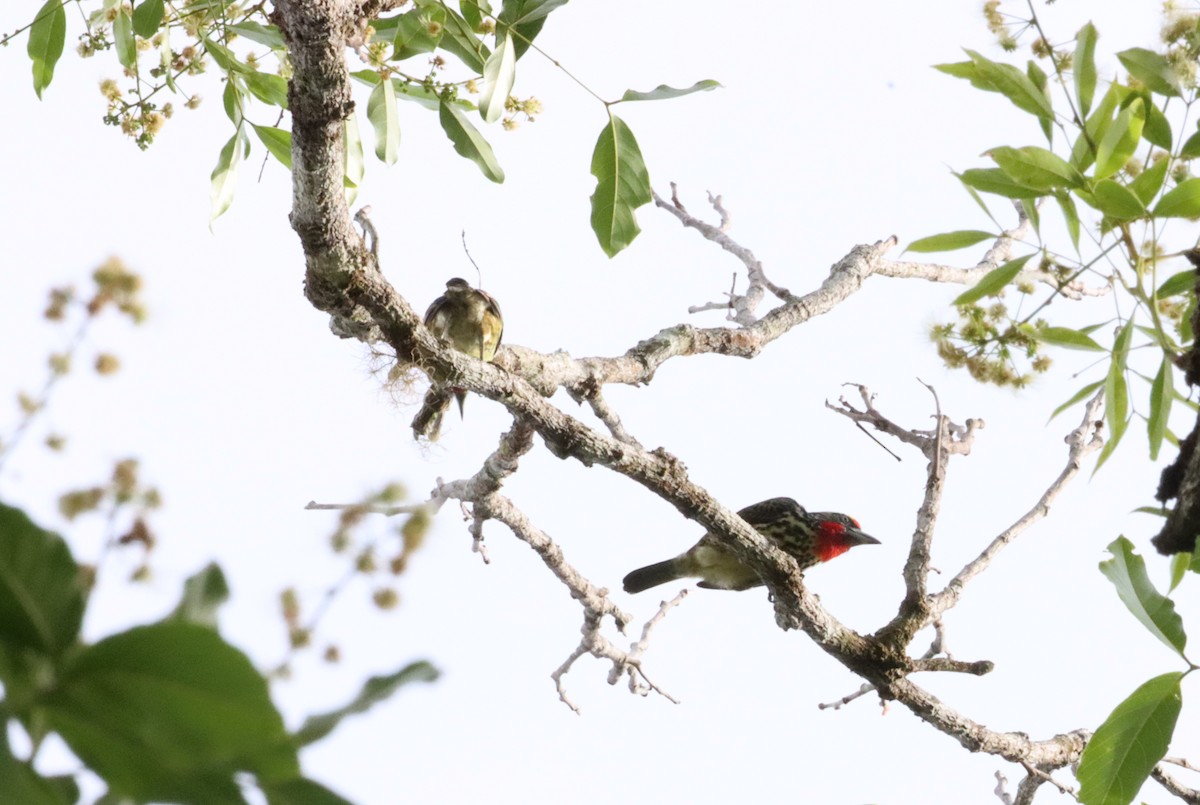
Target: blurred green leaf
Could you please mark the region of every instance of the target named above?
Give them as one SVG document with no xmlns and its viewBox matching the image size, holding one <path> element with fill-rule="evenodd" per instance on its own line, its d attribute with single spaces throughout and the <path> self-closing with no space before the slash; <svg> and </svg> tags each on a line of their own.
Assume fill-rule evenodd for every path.
<svg viewBox="0 0 1200 805">
<path fill-rule="evenodd" d="M 218 625 L 217 614 L 219 607 L 227 601 L 230 595 L 230 591 L 222 570 L 214 561 L 187 579 L 184 583 L 181 600 L 169 617 L 215 629 Z"/>
<path fill-rule="evenodd" d="M 247 20 L 233 24 L 227 26 L 229 30 L 236 32 L 249 40 L 268 47 L 274 50 L 285 50 L 285 44 L 277 27 L 273 25 L 266 25 L 250 20 Z"/>
<path fill-rule="evenodd" d="M 1114 585 L 1120 598 L 1129 610 L 1149 632 L 1182 657 L 1187 640 L 1182 621 L 1171 600 L 1156 590 L 1147 573 L 1144 559 L 1135 552 L 1132 543 L 1123 536 L 1113 541 L 1107 548 L 1113 558 L 1100 562 L 1099 569 Z"/>
<path fill-rule="evenodd" d="M 980 191 L 1015 199 L 1029 199 L 1042 197 L 1046 193 L 1024 186 L 1014 181 L 1002 170 L 998 168 L 991 168 L 987 169 L 973 168 L 962 172 L 958 177 L 966 185 Z"/>
<path fill-rule="evenodd" d="M 1099 145 L 1111 127 L 1114 113 L 1119 102 L 1119 95 L 1115 85 L 1110 85 L 1100 103 L 1088 118 L 1083 131 L 1079 135 L 1072 147 L 1069 163 L 1082 173 L 1095 162 Z"/>
<path fill-rule="evenodd" d="M 163 21 L 164 0 L 144 0 L 133 10 L 132 21 L 133 32 L 145 39 L 149 39 L 157 32 Z"/>
<path fill-rule="evenodd" d="M 1187 139 L 1181 149 L 1179 156 L 1180 159 L 1190 160 L 1200 156 L 1200 132 L 1196 132 Z"/>
<path fill-rule="evenodd" d="M 395 88 L 391 80 L 377 82 L 369 97 L 367 109 L 367 117 L 374 127 L 375 137 L 375 155 L 387 165 L 395 164 L 398 159 L 401 137 Z"/>
<path fill-rule="evenodd" d="M 1173 365 L 1168 356 L 1164 354 L 1159 371 L 1152 384 L 1150 398 L 1150 413 L 1148 419 L 1148 433 L 1151 461 L 1156 460 L 1164 438 L 1173 401 Z"/>
<path fill-rule="evenodd" d="M 1169 592 L 1173 592 L 1183 580 L 1192 562 L 1193 557 L 1191 553 L 1175 553 L 1171 558 L 1171 571 Z"/>
<path fill-rule="evenodd" d="M 968 80 L 974 87 L 987 91 L 997 91 L 991 84 L 981 77 L 974 62 L 968 61 L 967 62 L 949 63 L 934 65 L 934 69 L 951 76 Z"/>
<path fill-rule="evenodd" d="M 32 649 L 51 658 L 57 658 L 77 641 L 86 599 L 79 570 L 65 542 L 56 534 L 39 528 L 20 510 L 0 503 L 0 642 L 14 649 Z"/>
<path fill-rule="evenodd" d="M 112 23 L 113 41 L 119 63 L 124 67 L 131 70 L 135 69 L 137 58 L 136 43 L 132 27 L 132 21 L 123 4 L 117 4 L 116 15 Z"/>
<path fill-rule="evenodd" d="M 268 805 L 354 805 L 349 801 L 319 783 L 306 778 L 297 778 L 261 786 L 263 792 L 266 796 Z"/>
<path fill-rule="evenodd" d="M 1127 107 L 1120 112 L 1098 145 L 1096 160 L 1095 177 L 1101 179 L 1111 176 L 1123 168 L 1134 152 L 1140 139 L 1145 120 L 1144 106 L 1140 98 L 1135 98 Z"/>
<path fill-rule="evenodd" d="M 322 714 L 309 717 L 292 737 L 295 746 L 304 747 L 327 736 L 348 716 L 362 713 L 387 700 L 403 686 L 416 682 L 434 682 L 440 674 L 429 662 L 419 661 L 410 664 L 398 671 L 388 675 L 372 677 L 366 681 L 359 693 L 353 700 L 341 708 Z"/>
<path fill-rule="evenodd" d="M 242 135 L 238 130 L 222 148 L 219 154 L 218 162 L 211 175 L 210 204 L 210 223 L 222 215 L 231 206 L 235 191 L 240 164 L 248 149 L 248 143 L 241 145 Z"/>
<path fill-rule="evenodd" d="M 490 56 L 490 52 L 476 32 L 478 26 L 472 24 L 449 8 L 446 19 L 446 27 L 440 43 L 440 47 L 459 58 L 468 68 L 477 73 L 482 73 L 485 61 Z"/>
<path fill-rule="evenodd" d="M 1093 395 L 1104 385 L 1104 381 L 1097 381 L 1086 385 L 1078 391 L 1068 400 L 1054 409 L 1048 421 L 1052 420 L 1061 413 Z"/>
<path fill-rule="evenodd" d="M 1142 48 L 1132 48 L 1115 54 L 1131 75 L 1153 92 L 1160 95 L 1177 97 L 1179 93 L 1178 87 L 1179 79 L 1165 57 L 1153 51 Z"/>
<path fill-rule="evenodd" d="M 282 718 L 271 702 L 265 680 L 242 653 L 223 641 L 214 630 L 174 619 L 117 633 L 75 654 L 41 703 L 50 726 L 62 736 L 74 753 L 116 791 L 140 801 L 242 802 L 234 774 L 248 772 L 267 782 L 290 779 L 299 775 L 296 753 L 284 729 Z"/>
<path fill-rule="evenodd" d="M 1143 101 L 1146 112 L 1146 119 L 1142 134 L 1143 139 L 1169 153 L 1173 144 L 1173 134 L 1171 125 L 1162 111 L 1149 97 L 1149 93 L 1144 93 L 1147 97 L 1143 97 Z"/>
<path fill-rule="evenodd" d="M 978 283 L 961 294 L 953 301 L 952 305 L 959 306 L 971 304 L 986 296 L 995 295 L 1015 279 L 1025 265 L 1035 254 L 1031 253 L 1007 262 L 985 274 Z"/>
<path fill-rule="evenodd" d="M 1067 162 L 1050 151 L 1036 146 L 1028 146 L 1018 149 L 1004 146 L 990 149 L 986 154 L 991 157 L 1005 174 L 1020 185 L 1042 191 L 1065 187 L 1081 187 L 1085 182 L 1084 177 Z"/>
<path fill-rule="evenodd" d="M 1079 112 L 1086 118 L 1092 103 L 1097 77 L 1094 55 L 1097 33 L 1095 28 L 1089 20 L 1076 34 L 1076 47 L 1072 64 L 1076 94 L 1079 104 Z"/>
<path fill-rule="evenodd" d="M 1120 221 L 1127 221 L 1142 217 L 1146 212 L 1145 208 L 1139 198 L 1131 191 L 1123 185 L 1110 179 L 1098 181 L 1093 190 L 1092 199 L 1096 208 L 1111 218 Z"/>
<path fill-rule="evenodd" d="M 909 244 L 905 251 L 923 253 L 952 251 L 968 247 L 989 239 L 994 239 L 998 236 L 989 232 L 974 230 L 960 230 L 952 232 L 943 233 L 918 239 Z"/>
<path fill-rule="evenodd" d="M 975 65 L 979 77 L 996 91 L 1002 94 L 1019 108 L 1036 116 L 1053 120 L 1054 114 L 1052 106 L 1044 93 L 1036 87 L 1026 75 L 1012 65 L 994 62 L 972 50 L 964 50 Z"/>
<path fill-rule="evenodd" d="M 446 29 L 446 8 L 434 5 L 430 6 L 422 5 L 397 17 L 397 32 L 394 41 L 393 60 L 401 61 L 417 55 L 434 51 L 438 46 Z"/>
<path fill-rule="evenodd" d="M 251 93 L 264 102 L 284 109 L 288 109 L 288 91 L 287 82 L 278 75 L 253 71 L 245 74 L 244 79 L 247 87 Z"/>
<path fill-rule="evenodd" d="M 6 720 L 0 718 L 0 802 L 16 805 L 74 805 L 80 798 L 79 787 L 72 777 L 66 776 L 47 778 L 39 774 L 30 763 L 21 761 L 12 754 L 8 738 Z"/>
<path fill-rule="evenodd" d="M 1118 445 L 1128 425 L 1128 390 L 1125 372 L 1129 346 L 1133 330 L 1133 320 L 1129 319 L 1119 332 L 1115 340 L 1108 372 L 1105 383 L 1105 418 L 1109 428 L 1109 436 L 1097 460 L 1093 475 L 1097 472 Z"/>
<path fill-rule="evenodd" d="M 253 127 L 260 140 L 271 154 L 281 163 L 290 170 L 292 166 L 291 145 L 291 132 L 286 130 L 274 127 L 254 125 Z"/>
<path fill-rule="evenodd" d="M 1154 215 L 1160 217 L 1173 217 L 1194 218 L 1200 215 L 1200 178 L 1191 178 L 1184 181 L 1162 196 L 1153 211 Z"/>
<path fill-rule="evenodd" d="M 505 110 L 505 105 L 514 85 L 516 57 L 511 31 L 507 31 L 485 63 L 483 73 L 484 84 L 479 102 L 479 113 L 486 123 L 494 123 L 502 117 Z"/>
<path fill-rule="evenodd" d="M 476 32 L 480 31 L 485 16 L 492 16 L 493 14 L 489 0 L 460 0 L 459 5 L 459 9 L 463 18 L 469 25 L 472 30 Z"/>
<path fill-rule="evenodd" d="M 1091 737 L 1083 752 L 1077 774 L 1080 783 L 1079 800 L 1084 805 L 1127 805 L 1132 802 L 1153 768 L 1166 753 L 1182 704 L 1180 687 L 1181 673 L 1171 672 L 1152 679 L 1142 685 L 1117 707 Z"/>
<path fill-rule="evenodd" d="M 1060 327 L 1045 326 L 1034 328 L 1031 334 L 1038 340 L 1045 343 L 1067 348 L 1102 352 L 1106 350 L 1088 335 L 1075 329 Z"/>
<path fill-rule="evenodd" d="M 620 118 L 610 113 L 609 121 L 600 134 L 593 153 L 590 173 L 597 178 L 597 186 L 591 197 L 591 225 L 605 253 L 611 258 L 630 244 L 640 231 L 634 212 L 639 207 L 652 201 L 650 181 L 639 146 L 632 132 Z"/>
<path fill-rule="evenodd" d="M 1160 285 L 1155 294 L 1156 298 L 1162 299 L 1195 290 L 1197 275 L 1194 269 L 1188 269 L 1175 274 L 1170 277 Z"/>
<path fill-rule="evenodd" d="M 714 90 L 723 86 L 715 80 L 702 80 L 686 88 L 675 88 L 662 84 L 649 91 L 641 91 L 627 90 L 617 102 L 644 101 L 670 99 L 686 96 L 697 92 Z"/>
<path fill-rule="evenodd" d="M 1162 188 L 1169 163 L 1169 159 L 1161 159 L 1135 177 L 1129 184 L 1129 189 L 1135 194 L 1142 204 L 1148 206 Z"/>
<path fill-rule="evenodd" d="M 541 30 L 549 14 L 555 9 L 565 4 L 568 0 L 504 0 L 500 13 L 497 17 L 497 33 L 512 30 L 516 58 L 520 59 Z"/>
<path fill-rule="evenodd" d="M 1069 193 L 1059 191 L 1054 195 L 1063 213 L 1065 224 L 1075 249 L 1078 253 L 1081 230 L 1080 220 L 1077 209 L 1073 199 Z"/>
<path fill-rule="evenodd" d="M 439 118 L 443 129 L 451 141 L 457 153 L 475 163 L 489 180 L 498 183 L 504 182 L 504 173 L 498 162 L 490 145 L 456 106 L 441 101 L 439 105 Z"/>
<path fill-rule="evenodd" d="M 27 53 L 32 61 L 33 80 L 35 92 L 40 100 L 44 89 L 50 85 L 57 62 L 61 56 L 64 48 L 66 28 L 66 16 L 63 2 L 59 0 L 48 0 L 37 13 L 31 25 Z"/>
</svg>

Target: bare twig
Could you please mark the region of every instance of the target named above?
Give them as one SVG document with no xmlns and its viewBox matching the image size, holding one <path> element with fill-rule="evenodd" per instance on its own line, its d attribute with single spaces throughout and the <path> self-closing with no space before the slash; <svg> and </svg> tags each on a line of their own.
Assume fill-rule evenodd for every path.
<svg viewBox="0 0 1200 805">
<path fill-rule="evenodd" d="M 1200 805 L 1200 790 L 1188 787 L 1166 773 L 1161 762 L 1151 770 L 1151 777 L 1163 787 L 1168 792 L 1188 805 Z"/>
<path fill-rule="evenodd" d="M 1046 490 L 1035 505 L 1013 524 L 996 536 L 980 555 L 966 565 L 946 586 L 943 590 L 931 596 L 929 609 L 931 617 L 937 617 L 957 603 L 967 582 L 987 568 L 998 553 L 1018 536 L 1049 513 L 1051 504 L 1066 486 L 1079 472 L 1084 458 L 1103 445 L 1103 438 L 1100 434 L 1100 427 L 1103 420 L 1104 395 L 1102 390 L 1086 404 L 1081 423 L 1064 439 L 1069 446 L 1066 466 Z"/>
</svg>

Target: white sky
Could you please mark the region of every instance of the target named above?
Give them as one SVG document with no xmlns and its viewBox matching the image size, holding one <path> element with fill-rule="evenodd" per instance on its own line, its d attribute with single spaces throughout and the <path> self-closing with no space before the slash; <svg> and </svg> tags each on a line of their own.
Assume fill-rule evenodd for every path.
<svg viewBox="0 0 1200 805">
<path fill-rule="evenodd" d="M 273 161 L 257 184 L 258 146 L 229 213 L 208 232 L 208 176 L 229 130 L 216 83 L 195 85 L 207 100 L 199 112 L 179 112 L 147 154 L 103 125 L 97 80 L 115 73 L 113 60 L 64 58 L 43 103 L 33 97 L 23 38 L 4 52 L 5 172 L 0 234 L 7 248 L 0 307 L 3 394 L 34 388 L 60 335 L 39 318 L 48 287 L 85 278 L 110 253 L 145 275 L 151 320 L 139 330 L 108 321 L 93 343 L 119 352 L 125 367 L 116 378 L 71 377 L 41 425 L 70 434 L 69 452 L 49 457 L 30 439 L 10 461 L 0 493 L 57 529 L 56 494 L 106 478 L 114 460 L 134 454 L 167 503 L 151 522 L 160 538 L 153 582 L 130 590 L 119 583 L 133 557 L 117 557 L 85 624 L 90 638 L 157 617 L 174 604 L 182 578 L 215 558 L 235 589 L 222 632 L 266 669 L 286 651 L 276 594 L 294 583 L 310 607 L 345 566 L 326 549 L 334 515 L 302 511 L 307 500 L 346 501 L 398 479 L 421 499 L 436 481 L 471 475 L 509 422 L 500 406 L 474 397 L 432 450 L 414 446 L 408 426 L 416 405 L 395 406 L 370 373 L 362 346 L 337 340 L 302 295 L 303 255 L 287 221 L 291 183 Z M 856 690 L 859 682 L 799 634 L 778 631 L 764 593 L 695 592 L 657 628 L 644 668 L 680 705 L 605 685 L 608 666 L 583 658 L 565 680 L 582 716 L 559 704 L 548 675 L 578 643 L 580 610 L 530 551 L 495 523 L 486 529 L 493 564 L 483 566 L 454 507 L 448 505 L 400 584 L 401 608 L 381 615 L 369 605 L 370 584 L 352 585 L 322 624 L 318 642 L 336 638 L 345 659 L 333 668 L 306 654 L 274 692 L 290 723 L 348 700 L 363 678 L 427 657 L 445 672 L 437 685 L 411 688 L 303 755 L 305 771 L 356 802 L 713 802 L 766 800 L 897 805 L 995 801 L 993 772 L 1022 773 L 996 757 L 973 756 L 896 706 L 883 715 L 872 696 L 834 713 L 815 706 Z M 949 172 L 985 164 L 978 154 L 996 144 L 1042 144 L 1034 119 L 928 66 L 961 59 L 964 45 L 1000 59 L 974 3 L 572 3 L 553 15 L 538 43 L 602 96 L 713 77 L 726 88 L 679 100 L 617 107 L 637 135 L 659 193 L 674 179 L 692 212 L 701 212 L 706 188 L 724 195 L 739 242 L 757 252 L 774 282 L 805 293 L 856 243 L 990 226 Z M 916 378 L 935 384 L 952 419 L 984 418 L 973 456 L 953 460 L 933 561 L 949 575 L 1028 508 L 1062 466 L 1075 411 L 1045 425 L 1050 410 L 1098 373 L 1083 353 L 1055 353 L 1056 369 L 1025 393 L 981 387 L 942 368 L 925 334 L 961 289 L 875 278 L 832 314 L 802 326 L 753 361 L 708 356 L 670 361 L 649 387 L 606 392 L 634 436 L 679 455 L 695 480 L 733 507 L 790 494 L 811 508 L 851 512 L 882 543 L 811 572 L 809 584 L 843 623 L 870 632 L 893 615 L 903 590 L 900 572 L 923 489 L 924 461 L 906 449 L 899 464 L 824 405 L 847 380 L 869 385 L 882 411 L 908 427 L 928 427 L 932 401 Z M 474 277 L 458 242 L 462 228 L 506 317 L 506 343 L 608 357 L 679 321 L 716 327 L 722 314 L 687 315 L 686 307 L 719 298 L 740 265 L 662 212 L 641 210 L 642 237 L 610 262 L 588 230 L 589 160 L 604 108 L 534 54 L 521 61 L 515 95 L 541 98 L 546 113 L 515 133 L 487 130 L 509 179 L 495 187 L 454 153 L 431 113 L 403 105 L 401 162 L 390 169 L 371 158 L 358 204 L 371 204 L 386 275 L 421 310 L 452 276 Z M 1077 479 L 1048 519 L 1007 550 L 946 620 L 955 657 L 995 661 L 991 676 L 917 678 L 950 705 L 991 727 L 1040 737 L 1096 724 L 1143 680 L 1181 664 L 1128 615 L 1095 565 L 1121 532 L 1145 551 L 1159 521 L 1130 511 L 1149 502 L 1158 480 L 1136 423 L 1120 452 L 1094 480 Z M 701 530 L 624 478 L 550 457 L 539 445 L 504 491 L 562 545 L 568 559 L 595 582 L 616 589 L 627 570 L 685 550 Z M 1117 72 L 1113 51 L 1156 43 L 1158 3 L 1059 2 L 1043 16 L 1063 42 L 1091 15 L 1100 31 L 1100 75 Z M 1200 759 L 1193 707 L 1186 707 L 1171 753 Z M 675 588 L 615 599 L 643 621 Z M 98 554 L 94 523 L 69 529 L 79 558 Z M 1077 314 L 1053 307 L 1068 324 L 1108 319 L 1111 301 Z M 1197 629 L 1195 580 L 1178 595 L 1185 622 Z M 15 29 L 38 4 L 0 14 L 0 28 Z M 1165 584 L 1166 561 L 1150 558 L 1151 576 Z M 13 405 L 0 416 L 0 434 L 16 419 Z M 1169 801 L 1152 783 L 1142 800 Z"/>
</svg>

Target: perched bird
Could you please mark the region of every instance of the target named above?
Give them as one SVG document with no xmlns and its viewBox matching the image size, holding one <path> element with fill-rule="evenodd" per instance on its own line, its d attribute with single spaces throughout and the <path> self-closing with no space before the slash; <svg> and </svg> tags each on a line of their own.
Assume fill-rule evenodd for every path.
<svg viewBox="0 0 1200 805">
<path fill-rule="evenodd" d="M 780 497 L 766 500 L 744 508 L 738 514 L 773 544 L 797 560 L 802 570 L 841 555 L 856 545 L 879 544 L 879 540 L 864 533 L 855 519 L 843 514 L 827 512 L 809 513 L 792 498 Z M 677 557 L 634 570 L 623 579 L 625 592 L 636 593 L 658 585 L 685 578 L 700 578 L 699 587 L 711 589 L 744 590 L 764 584 L 757 573 L 742 562 L 710 533 L 706 533 L 692 548 Z"/>
<path fill-rule="evenodd" d="M 453 278 L 446 282 L 446 292 L 433 301 L 425 315 L 424 324 L 433 334 L 457 350 L 488 363 L 493 359 L 501 342 L 503 327 L 503 320 L 499 305 L 493 297 L 484 291 L 473 288 L 463 278 Z M 440 430 L 442 418 L 449 404 L 449 397 L 444 389 L 435 386 L 427 395 L 422 409 L 414 420 L 413 428 L 416 435 L 435 440 Z M 461 416 L 466 395 L 466 389 L 452 387 L 450 390 L 456 398 Z"/>
</svg>

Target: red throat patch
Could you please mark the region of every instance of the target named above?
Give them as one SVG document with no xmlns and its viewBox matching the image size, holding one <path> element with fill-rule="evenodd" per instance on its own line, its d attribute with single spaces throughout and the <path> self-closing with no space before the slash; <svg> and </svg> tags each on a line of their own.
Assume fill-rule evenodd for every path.
<svg viewBox="0 0 1200 805">
<path fill-rule="evenodd" d="M 815 548 L 819 562 L 826 562 L 848 551 L 850 547 L 842 538 L 846 529 L 842 524 L 831 521 L 823 521 L 818 525 L 816 544 Z"/>
</svg>

